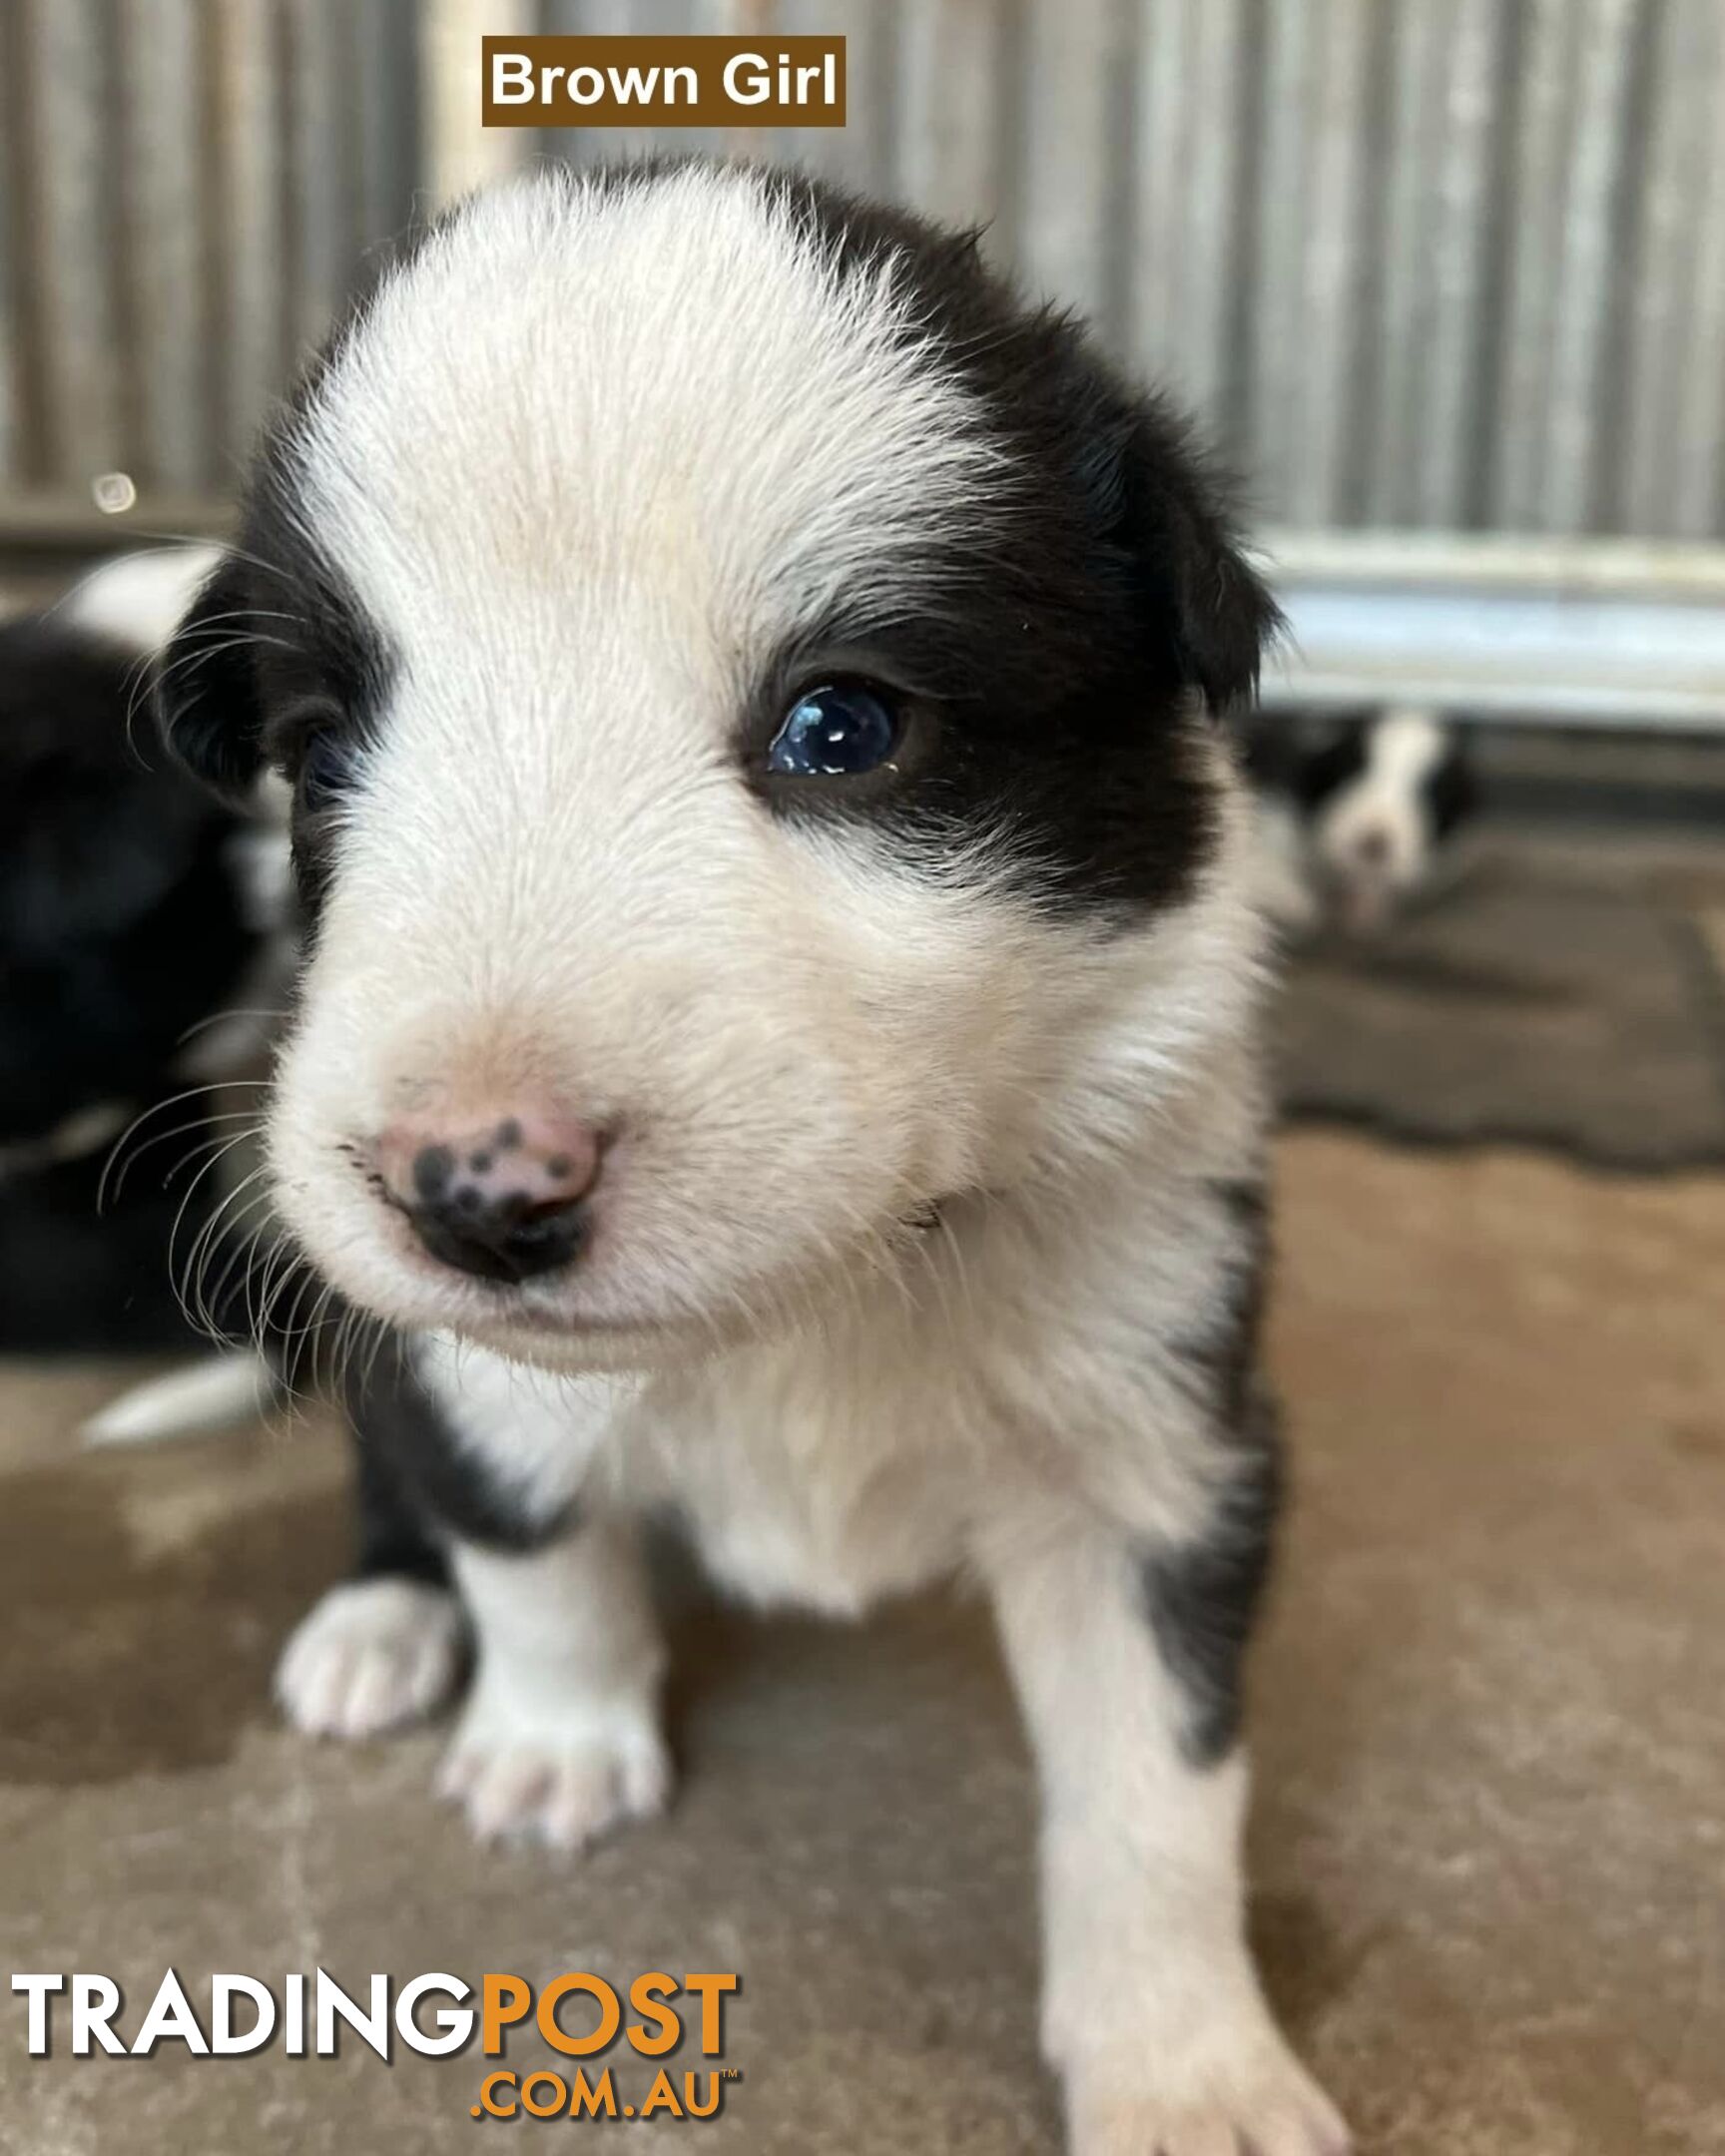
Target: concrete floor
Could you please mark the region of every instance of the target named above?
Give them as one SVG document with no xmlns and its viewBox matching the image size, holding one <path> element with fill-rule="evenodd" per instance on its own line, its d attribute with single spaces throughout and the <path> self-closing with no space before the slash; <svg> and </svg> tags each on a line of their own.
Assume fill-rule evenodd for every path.
<svg viewBox="0 0 1725 2156">
<path fill-rule="evenodd" d="M 1404 2156 L 1657 2156 L 1725 2151 L 1725 1183 L 1607 1181 L 1527 1157 L 1399 1154 L 1350 1137 L 1305 1133 L 1283 1145 L 1284 1259 L 1272 1346 L 1303 1467 L 1275 1616 L 1257 1665 L 1257 1923 L 1272 1992 L 1371 2151 Z M 1028 1785 L 1012 1714 L 979 1611 L 916 1603 L 856 1632 L 687 1611 L 675 1708 L 688 1785 L 673 1817 L 567 1868 L 527 1854 L 479 1854 L 427 1793 L 436 1735 L 355 1751 L 308 1748 L 274 1726 L 267 1679 L 283 1631 L 341 1560 L 340 1452 L 328 1430 L 191 1443 L 131 1457 L 77 1455 L 68 1434 L 114 1374 L 0 1374 L 0 1939 L 10 1969 L 101 1969 L 126 1981 L 135 2019 L 163 1970 L 391 1972 L 741 1969 L 727 2058 L 742 2073 L 699 2145 L 778 2156 L 1014 2156 L 1055 2147 L 1055 2107 L 1035 2060 Z M 0 2149 L 22 2156 L 433 2155 L 472 2146 L 479 2060 L 292 2060 L 26 2059 L 21 2002 L 0 1996 Z M 638 2123 L 629 2147 L 674 2149 L 686 2128 Z"/>
</svg>

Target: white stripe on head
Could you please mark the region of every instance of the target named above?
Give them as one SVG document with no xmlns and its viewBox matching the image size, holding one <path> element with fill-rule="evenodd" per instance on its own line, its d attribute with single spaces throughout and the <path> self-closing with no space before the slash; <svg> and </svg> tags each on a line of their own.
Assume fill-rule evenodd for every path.
<svg viewBox="0 0 1725 2156">
<path fill-rule="evenodd" d="M 1367 774 L 1386 788 L 1411 794 L 1417 792 L 1438 767 L 1449 747 L 1451 734 L 1435 711 L 1422 707 L 1391 707 L 1371 725 L 1368 734 Z"/>
<path fill-rule="evenodd" d="M 1364 769 L 1326 802 L 1314 820 L 1311 844 L 1321 877 L 1329 884 L 1343 924 L 1360 931 L 1380 926 L 1399 902 L 1426 880 L 1431 868 L 1436 831 L 1425 792 L 1448 751 L 1450 735 L 1435 712 L 1415 706 L 1388 709 L 1366 732 Z"/>
</svg>

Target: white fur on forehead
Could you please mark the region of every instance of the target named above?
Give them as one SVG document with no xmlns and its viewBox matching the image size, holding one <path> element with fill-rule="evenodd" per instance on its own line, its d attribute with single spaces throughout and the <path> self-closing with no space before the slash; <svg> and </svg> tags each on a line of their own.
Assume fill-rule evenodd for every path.
<svg viewBox="0 0 1725 2156">
<path fill-rule="evenodd" d="M 698 166 L 604 182 L 545 175 L 476 200 L 387 282 L 320 387 L 303 422 L 301 482 L 309 525 L 387 624 L 403 573 L 467 594 L 501 584 L 567 593 L 573 569 L 590 592 L 647 582 L 709 605 L 727 637 L 818 616 L 866 577 L 873 596 L 891 603 L 893 568 L 941 527 L 977 516 L 1002 465 L 975 396 L 914 332 L 911 300 L 891 264 L 841 274 L 828 248 L 761 173 Z"/>
</svg>

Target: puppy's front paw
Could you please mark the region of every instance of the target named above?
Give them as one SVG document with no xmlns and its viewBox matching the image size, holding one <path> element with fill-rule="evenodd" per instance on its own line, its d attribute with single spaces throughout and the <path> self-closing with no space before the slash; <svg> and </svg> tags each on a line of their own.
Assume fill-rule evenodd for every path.
<svg viewBox="0 0 1725 2156">
<path fill-rule="evenodd" d="M 393 1575 L 346 1583 L 327 1592 L 294 1631 L 278 1665 L 275 1692 L 290 1724 L 308 1735 L 353 1739 L 370 1737 L 431 1714 L 453 1692 L 462 1664 L 462 1626 L 457 1600 L 448 1590 Z"/>
<path fill-rule="evenodd" d="M 461 1804 L 474 1835 L 482 1841 L 517 1838 L 572 1853 L 629 1819 L 653 1817 L 665 1808 L 673 1782 L 669 1756 L 647 1703 L 525 1702 L 492 1695 L 481 1685 L 444 1760 L 438 1793 Z"/>
<path fill-rule="evenodd" d="M 1251 2043 L 1200 2068 L 1147 2054 L 1130 2068 L 1093 2066 L 1074 2073 L 1069 2086 L 1070 2156 L 1347 2156 L 1353 2144 L 1341 2114 L 1269 2027 Z"/>
</svg>

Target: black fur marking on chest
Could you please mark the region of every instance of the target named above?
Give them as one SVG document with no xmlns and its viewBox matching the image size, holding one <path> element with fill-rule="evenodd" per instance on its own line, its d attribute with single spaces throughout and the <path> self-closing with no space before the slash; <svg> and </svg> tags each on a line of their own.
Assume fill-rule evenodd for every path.
<svg viewBox="0 0 1725 2156">
<path fill-rule="evenodd" d="M 394 1572 L 437 1581 L 445 1576 L 443 1548 L 450 1538 L 498 1552 L 526 1554 L 560 1539 L 576 1525 L 576 1507 L 564 1504 L 548 1512 L 525 1501 L 463 1444 L 414 1370 L 404 1346 L 385 1350 L 363 1375 L 350 1372 L 345 1383 L 345 1404 L 358 1449 L 361 1527 L 360 1576 Z"/>
</svg>

